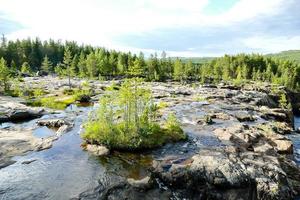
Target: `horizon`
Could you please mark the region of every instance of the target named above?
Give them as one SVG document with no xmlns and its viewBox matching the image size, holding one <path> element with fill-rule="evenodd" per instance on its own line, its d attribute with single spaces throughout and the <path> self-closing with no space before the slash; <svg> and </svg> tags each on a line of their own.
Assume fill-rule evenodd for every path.
<svg viewBox="0 0 300 200">
<path fill-rule="evenodd" d="M 106 2 L 102 0 L 74 1 L 67 0 L 63 1 L 44 1 L 30 0 L 26 1 L 12 0 L 0 0 L 1 5 L 0 12 L 0 33 L 5 35 L 9 40 L 32 38 L 38 37 L 43 41 L 49 39 L 75 41 L 80 44 L 99 46 L 120 51 L 137 53 L 141 51 L 148 55 L 152 53 L 165 51 L 169 57 L 217 57 L 225 54 L 234 55 L 240 53 L 251 53 L 266 54 L 299 49 L 300 45 L 300 28 L 299 15 L 300 4 L 295 0 L 266 0 L 262 1 L 256 0 L 230 0 L 226 1 L 214 0 L 201 0 L 173 1 L 169 0 L 161 2 L 157 0 L 130 1 L 130 6 L 126 0 L 117 0 Z"/>
</svg>

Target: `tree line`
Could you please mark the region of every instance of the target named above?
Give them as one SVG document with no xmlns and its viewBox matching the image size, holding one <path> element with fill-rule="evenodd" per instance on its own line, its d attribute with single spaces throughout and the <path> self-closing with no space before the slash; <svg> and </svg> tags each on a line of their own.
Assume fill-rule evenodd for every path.
<svg viewBox="0 0 300 200">
<path fill-rule="evenodd" d="M 173 77 L 173 73 L 179 73 L 183 69 L 174 69 L 176 61 L 168 57 L 164 51 L 159 57 L 157 54 L 151 54 L 149 58 L 145 59 L 144 54 L 141 52 L 137 55 L 130 52 L 125 53 L 123 52 L 113 50 L 109 50 L 102 47 L 95 47 L 88 45 L 79 45 L 75 42 L 69 41 L 64 42 L 52 40 L 52 39 L 43 42 L 37 38 L 33 40 L 32 39 L 28 39 L 12 41 L 6 41 L 6 37 L 2 37 L 0 52 L 0 58 L 4 59 L 7 66 L 13 74 L 18 72 L 25 73 L 41 72 L 42 73 L 55 73 L 62 76 L 70 75 L 72 77 L 93 78 L 123 76 L 140 76 L 150 80 L 162 81 Z M 185 64 L 178 60 L 181 63 L 176 67 L 187 67 L 185 78 L 192 74 L 191 70 L 196 70 L 199 66 L 190 62 Z"/>
<path fill-rule="evenodd" d="M 76 42 L 70 41 L 63 42 L 54 40 L 42 41 L 37 38 L 9 41 L 3 36 L 1 40 L 0 49 L 0 78 L 2 83 L 7 80 L 9 76 L 13 77 L 21 73 L 26 74 L 40 72 L 40 74 L 55 74 L 62 76 L 76 77 L 98 79 L 133 76 L 136 77 L 142 77 L 149 81 L 163 81 L 169 79 L 180 81 L 199 80 L 203 83 L 211 82 L 251 80 L 258 81 L 264 81 L 284 85 L 291 89 L 296 90 L 300 90 L 300 64 L 292 61 L 278 59 L 257 54 L 240 54 L 231 56 L 229 55 L 214 59 L 206 63 L 194 63 L 190 60 L 175 59 L 168 57 L 164 51 L 159 57 L 156 53 L 146 58 L 142 52 L 137 55 L 130 52 L 122 52 L 108 49 L 101 47 L 94 47 L 90 45 L 78 45 Z"/>
<path fill-rule="evenodd" d="M 258 54 L 253 54 L 249 55 L 245 54 L 237 54 L 239 55 L 232 56 L 226 55 L 222 57 L 215 59 L 209 63 L 204 64 L 201 68 L 200 73 L 200 78 L 203 83 L 208 79 L 212 79 L 216 82 L 223 81 L 229 81 L 236 80 L 234 81 L 248 80 L 268 82 L 276 84 L 283 85 L 290 89 L 295 90 L 300 90 L 300 64 L 293 61 L 288 60 L 284 60 L 275 58 L 263 56 Z"/>
</svg>

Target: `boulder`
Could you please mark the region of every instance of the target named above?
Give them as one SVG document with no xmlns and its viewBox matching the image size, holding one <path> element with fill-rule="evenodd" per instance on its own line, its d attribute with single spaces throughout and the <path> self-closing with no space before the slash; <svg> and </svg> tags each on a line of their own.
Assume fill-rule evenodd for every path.
<svg viewBox="0 0 300 200">
<path fill-rule="evenodd" d="M 40 126 L 46 126 L 50 128 L 59 128 L 64 125 L 70 125 L 70 123 L 62 119 L 40 119 L 42 120 L 38 120 L 37 123 Z"/>
<path fill-rule="evenodd" d="M 240 112 L 236 112 L 234 115 L 234 117 L 238 119 L 240 122 L 251 121 L 255 121 L 255 117 L 252 115 L 244 111 L 238 111 Z"/>
<path fill-rule="evenodd" d="M 85 149 L 93 154 L 97 156 L 105 156 L 109 154 L 109 149 L 104 146 L 98 145 L 87 144 Z"/>
<path fill-rule="evenodd" d="M 290 140 L 286 139 L 281 139 L 277 140 L 273 140 L 273 141 L 276 145 L 276 148 L 279 153 L 293 153 L 293 144 Z"/>
</svg>

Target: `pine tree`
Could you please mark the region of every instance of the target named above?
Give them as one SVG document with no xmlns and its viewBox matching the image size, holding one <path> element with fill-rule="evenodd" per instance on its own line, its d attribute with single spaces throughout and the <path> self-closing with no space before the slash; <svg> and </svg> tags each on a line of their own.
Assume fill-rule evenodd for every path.
<svg viewBox="0 0 300 200">
<path fill-rule="evenodd" d="M 9 89 L 9 85 L 10 73 L 9 68 L 8 68 L 5 60 L 3 59 L 5 58 L 1 58 L 0 61 L 0 81 L 3 86 L 5 92 L 6 91 Z"/>
<path fill-rule="evenodd" d="M 66 71 L 67 76 L 68 76 L 69 87 L 71 90 L 71 71 L 70 71 L 72 60 L 72 56 L 70 51 L 68 47 L 66 47 L 64 54 L 63 64 Z"/>
<path fill-rule="evenodd" d="M 175 61 L 174 66 L 174 72 L 173 76 L 175 80 L 179 80 L 181 81 L 183 80 L 184 72 L 184 67 L 182 62 L 177 58 Z"/>
<path fill-rule="evenodd" d="M 46 55 L 43 60 L 41 67 L 42 71 L 48 73 L 52 70 L 52 65 L 51 60 L 50 62 L 47 55 Z"/>
<path fill-rule="evenodd" d="M 70 68 L 70 73 L 72 77 L 75 77 L 78 73 L 78 58 L 76 53 L 72 60 Z"/>
<path fill-rule="evenodd" d="M 26 74 L 31 74 L 31 68 L 29 64 L 27 63 L 29 62 L 24 62 L 21 67 L 21 73 Z"/>
<path fill-rule="evenodd" d="M 138 76 L 142 76 L 143 71 L 142 67 L 141 62 L 137 57 L 133 63 L 133 65 L 129 67 L 129 71 L 128 73 L 133 76 L 140 77 Z"/>
</svg>

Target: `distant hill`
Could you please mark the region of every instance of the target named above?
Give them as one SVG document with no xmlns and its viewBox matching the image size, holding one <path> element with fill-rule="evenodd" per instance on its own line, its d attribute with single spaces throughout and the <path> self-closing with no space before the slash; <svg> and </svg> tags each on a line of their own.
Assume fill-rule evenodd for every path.
<svg viewBox="0 0 300 200">
<path fill-rule="evenodd" d="M 284 59 L 288 60 L 295 61 L 300 64 L 300 50 L 287 50 L 289 51 L 284 51 L 277 53 L 271 54 L 267 54 L 264 56 L 271 57 L 280 59 Z M 200 63 L 198 64 L 208 63 L 218 57 L 178 57 L 180 60 L 184 62 L 187 62 L 191 60 L 194 63 Z M 172 60 L 175 60 L 177 57 L 171 57 Z"/>
<path fill-rule="evenodd" d="M 295 61 L 300 64 L 300 50 L 289 50 L 287 51 L 283 51 L 278 53 L 272 54 L 268 54 L 265 56 L 276 58 L 290 60 Z"/>
<path fill-rule="evenodd" d="M 178 58 L 179 59 L 183 62 L 193 61 L 191 62 L 199 64 L 207 63 L 216 58 L 217 57 L 171 57 L 172 60 L 174 60 Z"/>
</svg>

